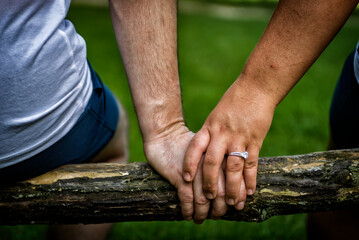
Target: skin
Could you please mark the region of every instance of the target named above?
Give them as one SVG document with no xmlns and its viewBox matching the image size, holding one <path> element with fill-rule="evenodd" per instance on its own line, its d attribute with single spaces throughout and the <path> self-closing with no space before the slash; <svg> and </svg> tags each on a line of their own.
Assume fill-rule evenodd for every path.
<svg viewBox="0 0 359 240">
<path fill-rule="evenodd" d="M 194 181 L 190 183 L 183 180 L 182 171 L 184 156 L 194 134 L 185 126 L 182 109 L 177 57 L 177 2 L 173 0 L 158 0 L 154 1 L 144 0 L 113 0 L 109 2 L 114 30 L 123 61 L 142 135 L 144 144 L 144 151 L 149 164 L 177 188 L 184 219 L 189 220 L 193 219 L 197 223 L 201 223 L 207 218 L 210 206 L 209 200 L 204 196 L 202 188 L 202 170 L 193 176 Z M 219 191 L 218 197 L 213 200 L 213 209 L 210 215 L 214 218 L 218 218 L 225 214 L 227 207 L 224 196 L 225 190 L 224 176 L 223 172 L 217 179 Z"/>
<path fill-rule="evenodd" d="M 318 57 L 345 22 L 357 4 L 358 0 L 315 0 L 311 1 L 297 0 L 284 0 L 280 1 L 263 35 L 248 60 L 242 72 L 208 117 L 200 131 L 194 135 L 185 125 L 182 113 L 177 57 L 176 0 L 109 0 L 115 34 L 123 60 L 144 142 L 144 149 L 148 162 L 177 188 L 184 218 L 188 220 L 194 219 L 195 223 L 201 223 L 207 218 L 211 203 L 213 207 L 209 215 L 215 220 L 224 215 L 228 205 L 233 205 L 239 210 L 243 209 L 246 196 L 255 193 L 256 179 L 259 151 L 271 124 L 275 108 Z M 94 225 L 59 226 L 54 235 L 73 233 L 70 239 L 91 239 L 103 239 L 112 225 Z M 127 155 L 123 144 L 116 145 L 117 138 L 93 161 L 122 161 Z M 232 151 L 249 151 L 249 157 L 245 162 L 241 157 L 232 156 L 224 157 Z"/>
<path fill-rule="evenodd" d="M 110 4 L 111 14 L 117 41 L 122 55 L 143 137 L 145 154 L 150 164 L 177 188 L 184 218 L 188 220 L 194 219 L 195 223 L 201 223 L 207 218 L 212 198 L 211 218 L 217 219 L 224 215 L 228 205 L 233 205 L 239 210 L 243 209 L 246 197 L 255 191 L 259 150 L 271 124 L 275 108 L 312 64 L 339 30 L 357 4 L 357 1 L 328 0 L 302 1 L 284 0 L 280 1 L 262 37 L 245 65 L 244 70 L 225 94 L 207 119 L 200 131 L 195 135 L 185 126 L 182 113 L 177 60 L 176 11 L 176 2 L 164 0 L 152 1 L 112 0 Z M 113 224 L 98 224 L 96 225 L 59 225 L 50 227 L 48 238 L 53 239 L 105 239 Z M 114 137 L 109 143 L 92 161 L 96 162 L 127 162 L 127 121 L 122 108 L 122 114 Z M 244 161 L 241 157 L 230 156 L 223 158 L 231 152 L 245 150 L 249 152 L 249 158 Z M 324 223 L 319 215 L 317 223 Z M 315 220 L 312 214 L 311 221 Z"/>
<path fill-rule="evenodd" d="M 191 182 L 199 168 L 199 163 L 203 154 L 205 153 L 203 164 L 203 191 L 208 199 L 216 198 L 218 191 L 218 180 L 225 155 L 235 151 L 248 151 L 249 155 L 248 159 L 232 156 L 228 157 L 225 164 L 226 186 L 226 200 L 227 204 L 236 206 L 237 209 L 241 209 L 246 199 L 246 195 L 252 195 L 255 190 L 259 151 L 271 124 L 275 108 L 294 86 L 319 56 L 341 28 L 359 2 L 355 0 L 315 0 L 311 1 L 299 0 L 280 0 L 266 29 L 249 58 L 241 74 L 223 96 L 219 103 L 210 114 L 202 127 L 192 140 L 189 146 L 185 157 L 183 169 L 183 177 L 186 181 Z"/>
</svg>

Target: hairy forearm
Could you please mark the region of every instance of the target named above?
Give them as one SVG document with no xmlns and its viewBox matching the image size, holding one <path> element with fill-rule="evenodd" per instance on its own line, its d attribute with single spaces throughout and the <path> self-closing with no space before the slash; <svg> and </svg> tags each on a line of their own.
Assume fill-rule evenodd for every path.
<svg viewBox="0 0 359 240">
<path fill-rule="evenodd" d="M 314 62 L 334 37 L 346 21 L 357 4 L 358 0 L 280 0 L 278 5 L 263 35 L 248 60 L 237 82 L 251 91 L 256 89 L 266 96 L 275 105 L 279 104 L 280 102 Z"/>
<path fill-rule="evenodd" d="M 173 125 L 183 124 L 180 89 L 178 72 L 177 51 L 177 4 L 175 0 L 110 0 L 110 4 L 112 19 L 117 40 L 124 64 L 141 130 L 145 141 L 150 138 L 167 134 L 171 129 Z"/>
</svg>

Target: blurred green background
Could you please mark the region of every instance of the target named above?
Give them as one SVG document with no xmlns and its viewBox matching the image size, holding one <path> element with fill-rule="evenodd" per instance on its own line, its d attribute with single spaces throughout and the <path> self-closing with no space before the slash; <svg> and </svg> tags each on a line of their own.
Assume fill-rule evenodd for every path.
<svg viewBox="0 0 359 240">
<path fill-rule="evenodd" d="M 191 131 L 198 131 L 208 115 L 226 90 L 238 76 L 246 60 L 262 33 L 273 11 L 274 4 L 265 4 L 272 1 L 234 1 L 240 4 L 219 5 L 218 2 L 233 2 L 231 1 L 210 1 L 215 3 L 207 4 L 199 0 L 194 2 L 180 1 L 178 21 L 179 57 L 181 83 L 185 118 Z M 339 74 L 346 57 L 354 48 L 359 36 L 359 17 L 354 13 L 342 30 L 313 66 L 276 110 L 273 123 L 261 150 L 260 156 L 290 155 L 325 150 L 328 142 L 328 116 L 331 98 Z M 109 239 L 276 239 L 305 239 L 305 228 L 306 214 L 299 215 L 274 217 L 262 223 L 247 223 L 210 220 L 199 226 L 191 222 L 132 222 L 116 224 Z M 106 3 L 94 1 L 95 6 L 80 5 L 78 0 L 71 7 L 68 17 L 74 24 L 77 30 L 86 40 L 88 48 L 88 58 L 105 83 L 109 86 L 122 102 L 127 110 L 130 120 L 130 162 L 145 161 L 142 149 L 142 142 L 126 78 L 114 36 L 108 9 Z M 35 225 L 33 226 L 0 226 L 0 239 L 44 239 L 47 226 Z M 257 2 L 248 7 L 248 3 Z"/>
</svg>

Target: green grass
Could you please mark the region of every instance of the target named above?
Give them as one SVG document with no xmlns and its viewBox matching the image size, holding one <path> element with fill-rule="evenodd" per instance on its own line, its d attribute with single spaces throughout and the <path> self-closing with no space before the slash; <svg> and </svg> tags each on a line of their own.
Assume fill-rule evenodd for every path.
<svg viewBox="0 0 359 240">
<path fill-rule="evenodd" d="M 191 130 L 197 131 L 225 91 L 238 76 L 247 58 L 263 31 L 269 18 L 267 15 L 259 16 L 257 20 L 225 20 L 205 15 L 196 15 L 179 13 L 179 49 L 180 71 L 184 110 L 186 121 Z M 272 126 L 261 150 L 261 156 L 286 155 L 326 150 L 328 136 L 328 115 L 332 93 L 345 58 L 355 46 L 359 28 L 359 17 L 353 17 L 346 25 L 328 48 L 301 81 L 280 105 L 275 114 Z M 207 221 L 199 227 L 191 222 L 159 222 L 117 223 L 109 239 L 274 239 L 305 239 L 305 214 L 274 217 L 262 223 L 246 223 L 222 221 Z M 108 9 L 73 6 L 70 11 L 69 16 L 79 32 L 86 40 L 88 47 L 88 58 L 105 83 L 114 91 L 128 111 L 131 125 L 130 130 L 130 161 L 145 161 L 142 149 L 142 142 L 128 86 L 113 32 Z M 46 226 L 0 226 L 0 239 L 43 239 L 46 231 Z"/>
</svg>

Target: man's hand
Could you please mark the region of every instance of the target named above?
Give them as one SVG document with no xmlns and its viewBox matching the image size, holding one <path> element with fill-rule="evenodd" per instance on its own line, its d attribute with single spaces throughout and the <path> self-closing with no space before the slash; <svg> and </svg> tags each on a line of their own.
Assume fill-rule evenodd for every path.
<svg viewBox="0 0 359 240">
<path fill-rule="evenodd" d="M 193 135 L 185 126 L 182 114 L 181 96 L 178 71 L 177 52 L 177 0 L 158 0 L 154 1 L 140 0 L 135 1 L 121 0 L 110 0 L 110 7 L 114 30 L 126 71 L 144 143 L 145 154 L 150 164 L 163 176 L 167 179 L 177 188 L 184 218 L 189 220 L 193 217 L 195 222 L 202 223 L 208 214 L 210 203 L 204 196 L 202 187 L 201 170 L 193 184 L 185 182 L 182 177 L 182 171 L 184 156 Z M 211 214 L 213 218 L 219 218 L 227 211 L 224 199 L 224 176 L 219 184 L 222 195 L 213 201 L 213 209 Z"/>
<path fill-rule="evenodd" d="M 198 168 L 197 167 L 203 153 L 205 153 L 203 168 L 203 187 L 205 194 L 208 199 L 213 199 L 217 197 L 218 189 L 218 179 L 224 157 L 232 152 L 244 151 L 248 151 L 249 157 L 245 161 L 242 157 L 234 156 L 228 156 L 224 165 L 226 178 L 226 200 L 228 205 L 234 205 L 239 210 L 243 209 L 246 196 L 254 193 L 256 185 L 257 164 L 259 152 L 263 141 L 269 129 L 275 108 L 275 105 L 264 95 L 260 94 L 258 90 L 249 91 L 250 88 L 241 82 L 240 77 L 228 90 L 215 108 L 208 117 L 200 131 L 195 135 L 187 151 L 183 167 L 184 177 L 185 181 L 192 181 Z"/>
<path fill-rule="evenodd" d="M 203 195 L 202 185 L 201 168 L 198 172 L 193 183 L 185 182 L 182 177 L 182 169 L 184 156 L 188 146 L 194 134 L 188 130 L 188 128 L 183 125 L 176 126 L 169 128 L 167 133 L 160 136 L 144 142 L 144 150 L 149 164 L 172 184 L 177 188 L 179 199 L 180 199 L 182 212 L 184 219 L 189 220 L 193 218 L 196 223 L 202 223 L 207 217 L 210 207 L 210 201 Z M 213 207 L 211 215 L 213 218 L 217 219 L 224 215 L 227 208 L 224 199 L 224 177 L 222 173 L 219 184 L 219 190 L 221 193 L 219 197 L 213 201 Z"/>
<path fill-rule="evenodd" d="M 181 176 L 183 159 L 186 150 L 193 136 L 193 133 L 183 126 L 162 137 L 144 142 L 144 151 L 149 164 L 161 175 L 171 182 L 171 184 L 177 188 L 182 210 L 182 214 L 185 220 L 191 220 L 194 211 L 193 206 L 194 197 L 193 196 L 192 183 L 188 183 L 183 180 Z"/>
</svg>

